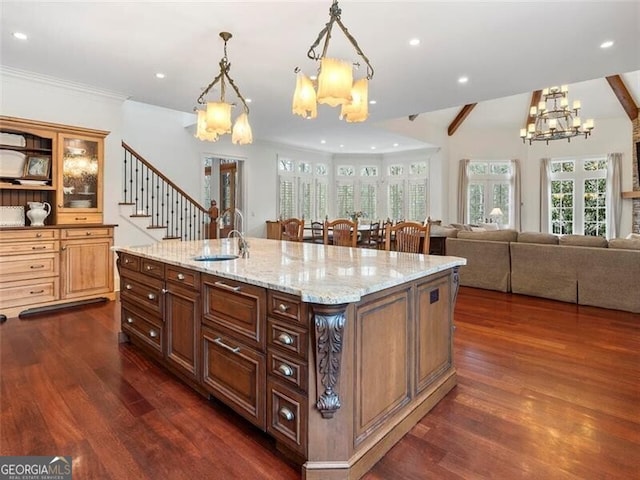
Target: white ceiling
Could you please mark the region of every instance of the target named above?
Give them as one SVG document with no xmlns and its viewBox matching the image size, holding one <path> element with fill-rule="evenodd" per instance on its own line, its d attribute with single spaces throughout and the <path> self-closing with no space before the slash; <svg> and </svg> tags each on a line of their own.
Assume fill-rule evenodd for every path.
<svg viewBox="0 0 640 480">
<path fill-rule="evenodd" d="M 530 91 L 552 85 L 579 83 L 570 89 L 571 98 L 582 99 L 584 117 L 620 116 L 622 111 L 603 76 L 633 72 L 623 77 L 634 98 L 640 103 L 640 1 L 483 2 L 379 1 L 340 0 L 343 21 L 375 68 L 369 96 L 378 103 L 370 106 L 370 119 L 363 124 L 348 124 L 337 120 L 338 109 L 322 105 L 314 121 L 291 115 L 291 99 L 295 84 L 294 68 L 298 66 L 311 75 L 317 66 L 305 54 L 329 18 L 330 0 L 190 2 L 110 1 L 1 1 L 0 63 L 5 68 L 36 73 L 119 93 L 133 100 L 191 113 L 201 90 L 217 75 L 223 44 L 217 33 L 224 30 L 234 34 L 227 47 L 232 76 L 244 96 L 252 98 L 250 119 L 255 139 L 285 143 L 321 151 L 338 152 L 385 152 L 424 146 L 420 142 L 375 128 L 385 121 L 414 114 L 433 116 L 433 122 L 448 126 L 463 104 L 481 102 L 464 123 L 511 124 L 517 133 L 528 110 Z M 357 61 L 357 56 L 337 27 L 330 42 L 329 55 Z M 29 34 L 27 42 L 12 38 L 15 30 Z M 604 40 L 614 40 L 614 47 L 605 50 L 598 47 Z M 421 45 L 410 48 L 408 41 L 418 36 Z M 462 74 L 470 78 L 464 86 L 456 81 Z M 164 80 L 155 79 L 156 71 L 167 74 Z"/>
</svg>

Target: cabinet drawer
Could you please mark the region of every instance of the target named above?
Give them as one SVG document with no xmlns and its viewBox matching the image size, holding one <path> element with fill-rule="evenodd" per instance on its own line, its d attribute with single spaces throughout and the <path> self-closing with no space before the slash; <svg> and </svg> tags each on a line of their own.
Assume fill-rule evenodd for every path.
<svg viewBox="0 0 640 480">
<path fill-rule="evenodd" d="M 264 334 L 264 325 L 266 298 L 266 289 L 209 275 L 203 275 L 203 322 L 242 342 L 263 352 L 265 345 Z"/>
<path fill-rule="evenodd" d="M 191 288 L 200 291 L 200 273 L 187 269 L 185 269 L 171 265 L 166 265 L 166 281 Z"/>
<path fill-rule="evenodd" d="M 119 252 L 120 263 L 120 267 L 131 271 L 140 272 L 141 260 L 143 260 L 139 257 L 125 253 Z"/>
<path fill-rule="evenodd" d="M 160 320 L 146 315 L 142 315 L 134 309 L 123 303 L 122 310 L 122 330 L 138 338 L 156 350 L 162 352 L 163 338 L 163 329 Z"/>
<path fill-rule="evenodd" d="M 294 359 L 280 353 L 268 350 L 267 363 L 268 373 L 276 377 L 285 383 L 306 392 L 308 387 L 308 375 L 306 362 Z"/>
<path fill-rule="evenodd" d="M 162 317 L 162 292 L 163 284 L 162 280 L 143 276 L 139 274 L 131 273 L 121 276 L 121 288 L 120 293 L 122 301 L 127 301 L 156 314 Z"/>
<path fill-rule="evenodd" d="M 47 254 L 12 256 L 8 256 L 0 258 L 0 270 L 2 273 L 2 281 L 5 282 L 30 279 L 58 275 L 59 269 L 59 257 L 57 253 L 47 253 Z"/>
<path fill-rule="evenodd" d="M 19 241 L 51 240 L 54 240 L 59 238 L 57 229 L 30 229 L 18 230 L 4 230 L 0 232 L 0 242 Z"/>
<path fill-rule="evenodd" d="M 267 343 L 269 349 L 273 347 L 286 351 L 301 359 L 307 359 L 308 341 L 308 334 L 307 330 L 278 322 L 273 319 L 269 318 L 267 324 Z"/>
<path fill-rule="evenodd" d="M 301 394 L 277 382 L 270 379 L 267 385 L 268 392 L 267 417 L 267 431 L 277 440 L 293 450 L 300 453 L 306 457 L 307 439 L 307 399 Z"/>
<path fill-rule="evenodd" d="M 263 354 L 214 330 L 202 328 L 203 352 L 203 384 L 212 394 L 248 420 L 263 430 L 265 429 L 265 397 L 266 387 L 265 358 Z"/>
<path fill-rule="evenodd" d="M 70 224 L 98 224 L 102 223 L 103 217 L 101 213 L 96 213 L 70 212 L 72 213 L 64 212 L 65 213 L 59 212 L 57 215 L 57 223 L 61 225 Z"/>
<path fill-rule="evenodd" d="M 0 307 L 5 308 L 54 301 L 59 299 L 59 291 L 58 278 L 52 277 L 39 280 L 26 280 L 14 282 L 7 284 L 0 284 Z"/>
<path fill-rule="evenodd" d="M 140 258 L 140 271 L 146 275 L 162 279 L 164 278 L 165 266 L 163 263 L 145 258 Z"/>
<path fill-rule="evenodd" d="M 11 243 L 0 243 L 0 255 L 7 255 L 30 254 L 50 252 L 57 252 L 59 249 L 59 241 L 55 240 L 44 240 L 46 241 Z"/>
<path fill-rule="evenodd" d="M 112 229 L 107 227 L 103 228 L 87 228 L 67 229 L 63 229 L 61 233 L 63 239 L 72 239 L 92 237 L 107 237 L 112 236 Z"/>
<path fill-rule="evenodd" d="M 306 326 L 308 325 L 308 320 L 303 314 L 304 309 L 301 300 L 297 297 L 270 290 L 268 293 L 268 314 L 279 319 L 291 321 Z"/>
</svg>

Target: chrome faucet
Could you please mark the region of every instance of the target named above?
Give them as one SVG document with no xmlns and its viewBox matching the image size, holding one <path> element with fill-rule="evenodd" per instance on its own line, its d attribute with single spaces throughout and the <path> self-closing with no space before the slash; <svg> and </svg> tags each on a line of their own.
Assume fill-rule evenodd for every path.
<svg viewBox="0 0 640 480">
<path fill-rule="evenodd" d="M 231 238 L 233 233 L 236 233 L 238 236 L 238 247 L 239 253 L 242 258 L 249 258 L 249 245 L 244 236 L 239 230 L 233 229 L 229 233 L 227 238 Z"/>
<path fill-rule="evenodd" d="M 237 208 L 229 208 L 224 210 L 218 219 L 218 223 L 219 229 L 224 229 L 224 217 L 232 212 L 237 217 L 240 219 L 241 229 L 239 225 L 236 225 L 234 220 L 234 227 L 239 228 L 238 233 L 244 236 L 244 218 L 242 212 Z"/>
</svg>

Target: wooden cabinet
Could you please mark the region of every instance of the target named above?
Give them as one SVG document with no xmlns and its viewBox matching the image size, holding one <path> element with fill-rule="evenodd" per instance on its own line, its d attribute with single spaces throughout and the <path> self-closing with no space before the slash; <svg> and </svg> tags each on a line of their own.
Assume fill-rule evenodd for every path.
<svg viewBox="0 0 640 480">
<path fill-rule="evenodd" d="M 96 228 L 61 229 L 61 299 L 72 299 L 112 292 L 114 279 L 113 264 L 113 254 L 111 250 L 113 243 L 113 227 L 100 227 Z"/>
<path fill-rule="evenodd" d="M 265 430 L 265 407 L 266 375 L 265 340 L 264 336 L 265 324 L 266 292 L 263 288 L 209 275 L 203 275 L 202 286 L 203 300 L 202 333 L 203 357 L 203 384 L 211 393 L 260 428 Z"/>
<path fill-rule="evenodd" d="M 51 206 L 51 213 L 45 221 L 45 225 L 68 224 L 100 224 L 103 220 L 103 179 L 104 139 L 110 132 L 10 117 L 0 116 L 0 206 L 23 206 L 26 212 L 28 202 L 48 202 Z M 25 225 L 30 223 L 25 218 Z"/>
</svg>

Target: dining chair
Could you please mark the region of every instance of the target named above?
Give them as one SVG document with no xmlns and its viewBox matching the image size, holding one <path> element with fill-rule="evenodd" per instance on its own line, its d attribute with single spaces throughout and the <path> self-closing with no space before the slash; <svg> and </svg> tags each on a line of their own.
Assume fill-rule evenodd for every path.
<svg viewBox="0 0 640 480">
<path fill-rule="evenodd" d="M 330 221 L 326 220 L 324 224 L 323 235 L 323 240 L 325 245 L 331 245 L 356 247 L 358 239 L 357 221 L 353 221 L 346 219 L 338 219 Z"/>
<path fill-rule="evenodd" d="M 376 222 L 372 222 L 369 226 L 369 230 L 361 233 L 367 233 L 366 237 L 357 245 L 360 247 L 367 248 L 378 249 L 380 245 L 381 232 L 380 225 L 381 225 L 380 220 Z"/>
<path fill-rule="evenodd" d="M 416 222 L 403 221 L 386 228 L 385 237 L 385 250 L 392 250 L 400 252 L 417 253 L 429 254 L 430 232 L 430 224 L 424 225 L 420 223 Z"/>
<path fill-rule="evenodd" d="M 321 244 L 324 242 L 323 237 L 323 229 L 324 229 L 322 221 L 312 221 L 311 223 L 312 243 L 316 243 Z"/>
<path fill-rule="evenodd" d="M 292 218 L 287 218 L 289 219 L 280 220 L 281 230 L 281 239 L 286 241 L 303 242 L 304 224 L 304 219 Z"/>
</svg>

